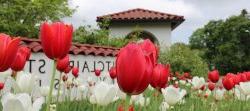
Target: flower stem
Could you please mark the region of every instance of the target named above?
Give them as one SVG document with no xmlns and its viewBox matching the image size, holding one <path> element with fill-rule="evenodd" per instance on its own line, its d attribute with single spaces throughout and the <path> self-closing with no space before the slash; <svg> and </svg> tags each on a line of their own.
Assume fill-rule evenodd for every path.
<svg viewBox="0 0 250 111">
<path fill-rule="evenodd" d="M 48 99 L 46 107 L 46 111 L 50 111 L 50 105 L 52 98 L 53 87 L 55 78 L 56 68 L 56 62 L 54 59 L 53 70 L 52 75 L 50 83 L 50 88 L 49 92 Z"/>
<path fill-rule="evenodd" d="M 127 94 L 126 99 L 126 108 L 125 109 L 129 110 L 130 104 L 131 95 Z"/>
<path fill-rule="evenodd" d="M 61 85 L 62 73 L 63 72 L 60 72 L 59 83 L 59 87 L 57 93 L 57 103 L 58 103 L 60 95 Z"/>
</svg>

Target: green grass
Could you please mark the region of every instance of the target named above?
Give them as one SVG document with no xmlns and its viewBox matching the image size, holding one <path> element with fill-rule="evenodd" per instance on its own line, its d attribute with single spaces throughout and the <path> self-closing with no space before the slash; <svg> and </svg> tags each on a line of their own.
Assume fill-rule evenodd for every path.
<svg viewBox="0 0 250 111">
<path fill-rule="evenodd" d="M 198 94 L 194 92 L 192 93 L 188 92 L 188 95 L 184 98 L 185 102 L 184 104 L 177 104 L 167 111 L 250 111 L 250 101 L 241 101 L 234 99 L 233 95 L 229 94 L 226 94 L 226 98 L 224 100 L 218 101 L 214 100 L 213 96 L 212 95 L 206 98 L 195 96 Z M 93 105 L 88 102 L 87 100 L 83 101 L 65 102 L 64 102 L 57 105 L 57 111 L 117 111 L 118 106 L 125 106 L 127 102 L 125 101 L 120 100 L 108 105 L 109 106 L 103 106 Z M 133 105 L 135 109 L 135 111 L 159 111 L 159 107 L 164 98 L 162 96 L 159 92 L 158 96 L 154 96 L 156 92 L 154 91 L 147 91 L 144 93 L 146 97 L 150 97 L 150 103 L 149 105 L 145 107 L 141 107 L 136 105 Z M 45 111 L 44 109 L 41 111 Z"/>
</svg>

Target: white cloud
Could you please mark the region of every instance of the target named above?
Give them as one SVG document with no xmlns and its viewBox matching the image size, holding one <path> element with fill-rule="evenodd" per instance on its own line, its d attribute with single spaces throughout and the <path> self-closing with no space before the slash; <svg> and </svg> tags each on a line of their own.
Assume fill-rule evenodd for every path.
<svg viewBox="0 0 250 111">
<path fill-rule="evenodd" d="M 118 12 L 130 9 L 137 8 L 142 8 L 159 11 L 173 14 L 182 15 L 185 17 L 186 21 L 173 31 L 172 35 L 173 37 L 172 42 L 183 42 L 188 43 L 188 38 L 192 33 L 193 31 L 202 26 L 212 19 L 222 19 L 227 17 L 233 14 L 238 14 L 241 9 L 250 7 L 248 0 L 236 0 L 238 1 L 232 0 L 70 0 L 71 7 L 75 7 L 78 6 L 77 10 L 72 17 L 63 19 L 65 21 L 72 24 L 76 27 L 83 25 L 90 25 L 95 26 L 96 24 L 95 20 L 97 16 L 105 15 L 106 14 Z"/>
</svg>

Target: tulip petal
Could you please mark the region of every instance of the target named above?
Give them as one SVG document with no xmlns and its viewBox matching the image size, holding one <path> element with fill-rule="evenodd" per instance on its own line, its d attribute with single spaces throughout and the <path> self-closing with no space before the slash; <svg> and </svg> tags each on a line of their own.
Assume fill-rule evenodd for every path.
<svg viewBox="0 0 250 111">
<path fill-rule="evenodd" d="M 2 70 L 7 70 L 11 65 L 14 61 L 17 53 L 19 44 L 20 42 L 20 38 L 14 38 L 8 45 L 6 50 L 5 53 L 4 60 L 3 60 L 4 62 L 3 63 L 5 67 L 2 67 Z"/>
<path fill-rule="evenodd" d="M 52 29 L 51 30 L 51 26 L 46 22 L 42 24 L 40 30 L 40 35 L 41 43 L 43 48 L 43 52 L 45 53 L 48 58 L 53 59 L 55 58 L 53 58 L 52 49 L 55 48 L 51 46 L 54 44 L 53 41 L 55 35 Z"/>
<path fill-rule="evenodd" d="M 32 111 L 40 111 L 40 109 L 41 109 L 44 102 L 45 102 L 45 98 L 43 97 L 39 97 L 41 98 L 36 99 L 34 103 L 33 102 L 33 106 Z"/>
</svg>

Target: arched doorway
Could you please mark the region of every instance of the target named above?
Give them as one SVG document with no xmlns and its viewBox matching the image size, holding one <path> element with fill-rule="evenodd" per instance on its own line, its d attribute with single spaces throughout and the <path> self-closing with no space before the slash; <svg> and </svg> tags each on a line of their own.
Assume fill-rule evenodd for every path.
<svg viewBox="0 0 250 111">
<path fill-rule="evenodd" d="M 137 31 L 133 31 L 128 34 L 127 34 L 126 38 L 131 39 L 135 38 L 136 39 L 149 39 L 150 40 L 155 44 L 159 45 L 159 41 L 158 40 L 151 32 L 143 30 L 135 30 Z"/>
</svg>

